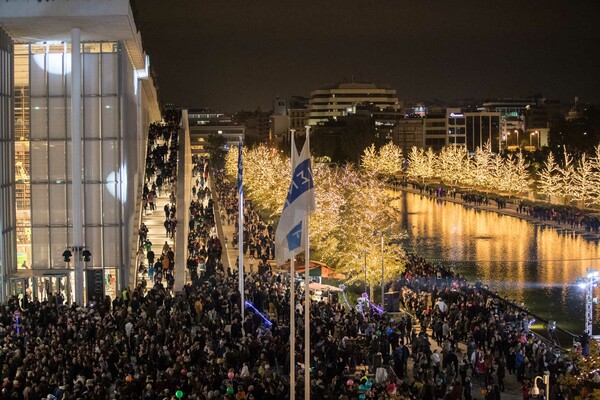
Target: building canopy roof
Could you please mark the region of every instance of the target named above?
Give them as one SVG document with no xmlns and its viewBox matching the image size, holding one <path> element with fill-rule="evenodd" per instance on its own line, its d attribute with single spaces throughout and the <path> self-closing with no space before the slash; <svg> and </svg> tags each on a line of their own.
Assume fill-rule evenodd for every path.
<svg viewBox="0 0 600 400">
<path fill-rule="evenodd" d="M 71 38 L 71 29 L 80 28 L 82 41 L 123 41 L 134 66 L 137 70 L 145 68 L 145 59 L 141 41 L 128 0 L 57 0 L 41 2 L 33 1 L 5 0 L 2 4 L 2 11 L 0 15 L 0 24 L 16 42 L 62 41 L 69 42 Z"/>
</svg>

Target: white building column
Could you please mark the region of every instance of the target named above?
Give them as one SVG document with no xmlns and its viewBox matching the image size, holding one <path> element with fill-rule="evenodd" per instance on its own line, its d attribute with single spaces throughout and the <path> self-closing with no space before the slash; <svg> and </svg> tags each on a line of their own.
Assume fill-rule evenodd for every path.
<svg viewBox="0 0 600 400">
<path fill-rule="evenodd" d="M 178 159 L 177 170 L 176 217 L 178 224 L 175 236 L 174 242 L 175 254 L 174 291 L 178 292 L 182 290 L 186 282 L 186 276 L 188 252 L 188 239 L 189 227 L 188 223 L 190 218 L 189 207 L 191 200 L 191 191 L 192 171 L 191 148 L 189 133 L 188 119 L 187 110 L 182 111 L 182 127 L 178 127 Z"/>
<path fill-rule="evenodd" d="M 82 154 L 81 87 L 81 62 L 80 29 L 76 28 L 71 30 L 71 131 L 72 153 L 71 171 L 72 175 L 72 185 L 73 233 L 73 249 L 75 284 L 75 301 L 79 306 L 84 306 L 84 279 L 82 254 L 83 248 L 82 193 Z"/>
</svg>

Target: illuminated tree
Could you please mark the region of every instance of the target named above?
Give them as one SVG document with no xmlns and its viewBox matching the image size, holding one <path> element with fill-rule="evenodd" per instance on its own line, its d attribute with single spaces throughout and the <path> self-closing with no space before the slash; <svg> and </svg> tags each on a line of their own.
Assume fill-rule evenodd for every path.
<svg viewBox="0 0 600 400">
<path fill-rule="evenodd" d="M 276 150 L 262 145 L 250 150 L 243 149 L 244 176 L 243 180 L 246 196 L 251 199 L 263 210 L 271 217 L 273 217 L 282 210 L 289 184 L 291 173 L 289 158 L 285 158 Z M 237 179 L 237 162 L 238 152 L 237 148 L 231 148 L 225 159 L 225 165 L 227 173 L 232 179 Z"/>
<path fill-rule="evenodd" d="M 385 176 L 391 177 L 396 175 L 402 170 L 403 156 L 402 149 L 398 146 L 391 142 L 388 142 L 379 149 L 379 155 L 381 167 L 381 174 Z"/>
<path fill-rule="evenodd" d="M 437 163 L 438 171 L 438 176 L 445 182 L 455 185 L 459 182 L 464 182 L 468 176 L 468 174 L 464 174 L 469 171 L 469 163 L 468 152 L 464 146 L 458 146 L 452 145 L 450 146 L 445 146 L 441 151 L 438 157 Z"/>
<path fill-rule="evenodd" d="M 583 399 L 591 399 L 596 400 L 600 399 L 599 393 L 594 388 L 600 380 L 600 346 L 598 341 L 594 340 L 589 340 L 589 355 L 585 356 L 577 351 L 571 351 L 569 357 L 573 362 L 573 368 L 568 370 L 565 374 L 561 375 L 559 379 L 559 383 L 566 386 L 571 390 L 575 392 L 571 398 L 577 396 Z"/>
<path fill-rule="evenodd" d="M 426 179 L 431 179 L 434 175 L 434 170 L 435 156 L 433 152 L 430 148 L 426 154 L 423 148 L 412 147 L 412 148 L 408 156 L 408 164 L 407 175 L 412 178 L 421 180 L 423 184 Z"/>
<path fill-rule="evenodd" d="M 238 147 L 236 146 L 230 148 L 225 158 L 225 171 L 227 176 L 233 177 L 237 177 L 238 163 Z"/>
<path fill-rule="evenodd" d="M 371 174 L 363 173 L 349 165 L 342 167 L 333 167 L 320 163 L 313 163 L 313 173 L 315 185 L 316 209 L 310 220 L 311 250 L 313 257 L 322 261 L 346 275 L 349 282 L 364 280 L 363 263 L 357 261 L 357 255 L 366 248 L 369 253 L 380 254 L 379 242 L 373 238 L 373 231 L 380 230 L 399 232 L 390 204 L 392 200 L 385 188 L 384 183 Z M 290 181 L 290 161 L 280 153 L 264 146 L 260 146 L 250 150 L 244 149 L 244 185 L 246 196 L 265 214 L 277 219 L 282 209 Z M 398 246 L 386 246 L 384 250 L 386 267 L 386 276 L 390 279 L 397 276 L 404 269 L 403 252 Z M 370 257 L 367 274 L 371 285 L 381 281 L 380 258 Z M 233 180 L 237 175 L 237 149 L 232 148 L 226 159 L 225 167 L 229 178 Z"/>
<path fill-rule="evenodd" d="M 530 166 L 529 162 L 526 161 L 522 152 L 520 150 L 518 154 L 517 152 L 517 157 L 507 170 L 511 172 L 512 176 L 508 178 L 511 185 L 509 191 L 509 192 L 517 194 L 524 194 L 530 191 L 533 182 L 528 171 Z"/>
<path fill-rule="evenodd" d="M 468 169 L 468 181 L 471 185 L 487 189 L 493 188 L 491 170 L 492 172 L 492 161 L 494 154 L 491 150 L 491 144 L 489 140 L 481 147 L 477 147 L 475 153 L 474 157 Z"/>
<path fill-rule="evenodd" d="M 436 154 L 433 151 L 431 147 L 430 147 L 424 155 L 425 156 L 424 173 L 426 178 L 429 179 L 435 176 L 436 176 L 436 171 L 438 162 Z"/>
<path fill-rule="evenodd" d="M 551 198 L 557 194 L 557 189 L 562 183 L 560 172 L 560 168 L 555 161 L 554 155 L 551 151 L 544 162 L 544 166 L 538 173 L 539 180 L 537 185 L 539 193 L 547 196 Z"/>
<path fill-rule="evenodd" d="M 490 188 L 501 191 L 505 191 L 506 187 L 504 183 L 505 172 L 504 174 L 505 166 L 505 162 L 500 154 L 495 153 L 491 158 L 490 162 L 490 166 L 489 179 Z"/>
<path fill-rule="evenodd" d="M 338 248 L 333 248 L 317 245 L 317 251 L 323 255 L 322 259 L 329 260 L 331 264 L 337 266 L 337 270 L 345 275 L 350 283 L 364 280 L 363 264 L 364 260 L 358 259 L 358 255 L 365 250 L 370 255 L 367 259 L 367 278 L 370 285 L 381 281 L 381 254 L 380 241 L 372 235 L 376 231 L 384 231 L 399 232 L 399 225 L 393 214 L 390 197 L 381 181 L 368 176 L 358 174 L 353 168 L 346 166 L 341 173 L 342 183 L 343 203 L 339 209 L 338 220 L 331 234 L 337 238 Z M 392 279 L 404 270 L 403 251 L 396 246 L 384 246 L 384 254 L 386 279 Z M 316 223 L 312 219 L 311 228 Z M 316 224 L 323 225 L 320 220 Z"/>
<path fill-rule="evenodd" d="M 597 174 L 593 170 L 593 164 L 588 157 L 587 159 L 585 152 L 578 163 L 577 167 L 574 171 L 571 179 L 572 185 L 572 189 L 571 193 L 574 200 L 579 201 L 585 206 L 592 205 L 594 198 L 594 193 L 597 189 L 598 183 L 596 178 Z"/>
<path fill-rule="evenodd" d="M 372 146 L 366 147 L 361 158 L 361 167 L 366 171 L 375 175 L 379 173 L 380 169 L 379 160 L 378 161 L 379 155 L 376 149 L 374 144 L 370 144 Z"/>
<path fill-rule="evenodd" d="M 558 185 L 556 192 L 558 196 L 562 198 L 565 204 L 569 204 L 571 202 L 573 195 L 573 177 L 575 173 L 572 156 L 565 151 L 564 154 L 564 166 L 559 169 L 560 185 Z"/>
<path fill-rule="evenodd" d="M 591 188 L 590 193 L 591 203 L 598 205 L 600 204 L 600 145 L 595 146 L 595 153 L 590 159 L 591 167 L 593 171 Z"/>
</svg>

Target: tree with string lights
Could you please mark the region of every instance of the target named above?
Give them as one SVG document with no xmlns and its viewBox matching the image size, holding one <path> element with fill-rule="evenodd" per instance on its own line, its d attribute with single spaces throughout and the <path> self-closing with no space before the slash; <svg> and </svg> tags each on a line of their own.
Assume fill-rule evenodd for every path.
<svg viewBox="0 0 600 400">
<path fill-rule="evenodd" d="M 471 163 L 469 163 L 470 168 L 468 168 L 468 183 L 474 186 L 483 188 L 487 190 L 493 187 L 492 182 L 492 167 L 491 165 L 494 154 L 491 150 L 491 144 L 489 140 L 481 147 L 477 147 L 475 153 L 474 157 Z"/>
<path fill-rule="evenodd" d="M 469 158 L 467 149 L 463 146 L 450 145 L 443 148 L 437 158 L 438 176 L 445 182 L 455 185 L 458 183 L 464 183 L 468 180 L 469 172 Z"/>
<path fill-rule="evenodd" d="M 600 205 L 600 145 L 596 145 L 594 155 L 590 158 L 590 162 L 593 173 L 592 178 L 591 176 L 592 183 L 590 186 L 590 197 L 592 204 Z"/>
<path fill-rule="evenodd" d="M 575 398 L 578 394 L 581 399 L 589 399 L 600 400 L 600 394 L 594 389 L 600 381 L 600 343 L 596 340 L 590 340 L 588 355 L 585 355 L 576 350 L 571 351 L 569 355 L 573 363 L 572 368 L 568 368 L 566 373 L 562 374 L 559 378 L 559 383 L 567 388 L 572 392 L 572 396 L 568 396 L 568 398 Z"/>
<path fill-rule="evenodd" d="M 571 192 L 573 200 L 580 202 L 585 206 L 590 206 L 593 202 L 594 196 L 594 192 L 597 188 L 598 183 L 595 178 L 596 173 L 593 170 L 593 163 L 584 153 L 580 159 L 573 173 L 571 180 L 573 188 Z"/>
<path fill-rule="evenodd" d="M 562 184 L 560 173 L 560 168 L 555 160 L 554 153 L 550 152 L 544 162 L 544 166 L 539 170 L 537 188 L 540 194 L 548 196 L 550 199 L 557 194 L 557 187 Z"/>
<path fill-rule="evenodd" d="M 559 174 L 560 184 L 556 187 L 556 192 L 559 197 L 563 199 L 564 204 L 568 204 L 572 201 L 573 197 L 573 178 L 575 173 L 575 169 L 573 163 L 573 159 L 571 155 L 564 150 L 564 163 L 563 167 L 559 169 Z"/>
<path fill-rule="evenodd" d="M 424 149 L 413 146 L 408 156 L 408 165 L 407 174 L 410 178 L 420 180 L 423 184 L 426 179 L 431 179 L 434 175 L 435 156 L 431 148 L 425 153 Z"/>
<path fill-rule="evenodd" d="M 403 157 L 403 153 L 401 148 L 390 141 L 384 145 L 379 149 L 379 155 L 381 167 L 381 174 L 387 177 L 392 177 L 398 174 L 402 169 Z"/>
<path fill-rule="evenodd" d="M 386 178 L 392 177 L 401 171 L 403 158 L 402 149 L 391 142 L 388 142 L 378 150 L 376 149 L 374 144 L 373 144 L 365 149 L 361 158 L 361 168 L 367 173 Z"/>
<path fill-rule="evenodd" d="M 526 161 L 523 154 L 520 150 L 516 158 L 513 163 L 509 168 L 513 175 L 510 179 L 511 185 L 509 192 L 519 195 L 525 194 L 531 190 L 532 185 L 533 181 L 530 176 L 529 171 L 530 163 Z"/>
<path fill-rule="evenodd" d="M 363 264 L 357 262 L 356 256 L 362 251 L 375 254 L 378 246 L 372 235 L 376 231 L 399 231 L 398 223 L 392 213 L 391 198 L 385 190 L 384 183 L 372 174 L 362 173 L 350 165 L 339 167 L 331 167 L 325 164 L 315 163 L 313 167 L 313 173 L 315 185 L 316 209 L 309 222 L 311 235 L 311 251 L 314 256 L 347 276 L 350 283 L 364 279 Z M 283 206 L 290 178 L 290 160 L 279 153 L 263 146 L 249 150 L 244 148 L 244 185 L 248 198 L 267 214 L 275 219 Z M 398 245 L 384 247 L 386 279 L 391 279 L 404 269 L 404 253 Z M 380 257 L 370 257 L 367 273 L 370 283 L 376 283 L 381 281 Z M 226 170 L 230 179 L 235 179 L 237 172 L 237 149 L 232 148 L 226 159 Z"/>
</svg>

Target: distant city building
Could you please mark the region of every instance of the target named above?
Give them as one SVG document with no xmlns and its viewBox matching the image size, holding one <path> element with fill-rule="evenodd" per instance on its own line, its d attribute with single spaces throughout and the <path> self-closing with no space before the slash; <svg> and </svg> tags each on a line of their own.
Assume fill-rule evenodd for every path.
<svg viewBox="0 0 600 400">
<path fill-rule="evenodd" d="M 539 95 L 529 98 L 507 98 L 503 99 L 487 100 L 483 102 L 482 110 L 499 112 L 501 116 L 500 125 L 502 149 L 514 149 L 521 147 L 529 150 L 548 145 L 548 138 L 549 124 L 552 118 L 561 114 L 561 105 L 559 100 L 549 100 Z"/>
<path fill-rule="evenodd" d="M 270 136 L 271 123 L 270 119 L 271 115 L 269 112 L 262 112 L 259 107 L 256 111 L 239 111 L 233 115 L 233 121 L 238 125 L 243 125 L 245 128 L 245 136 L 248 142 L 256 143 L 261 142 L 266 142 Z"/>
<path fill-rule="evenodd" d="M 431 147 L 435 151 L 439 151 L 443 147 L 447 145 L 452 145 L 465 146 L 470 153 L 474 152 L 477 147 L 481 147 L 489 140 L 493 151 L 498 152 L 501 145 L 500 112 L 476 111 L 464 111 L 459 108 L 448 108 L 442 112 L 428 113 L 423 119 L 424 142 L 423 147 L 427 148 Z"/>
<path fill-rule="evenodd" d="M 272 115 L 277 116 L 286 116 L 288 107 L 287 106 L 287 102 L 285 99 L 281 99 L 278 96 L 274 98 L 273 103 L 273 111 Z"/>
<path fill-rule="evenodd" d="M 290 120 L 290 129 L 294 130 L 299 134 L 305 130 L 305 127 L 308 123 L 308 105 L 309 99 L 305 97 L 301 96 L 292 96 L 290 103 L 290 107 L 288 113 Z"/>
<path fill-rule="evenodd" d="M 585 106 L 579 102 L 579 97 L 575 97 L 574 102 L 574 106 L 568 112 L 566 118 L 565 116 L 566 121 L 575 121 L 579 119 L 583 118 L 583 113 L 585 110 Z"/>
<path fill-rule="evenodd" d="M 286 115 L 273 115 L 270 119 L 270 125 L 269 140 L 275 140 L 280 141 L 285 139 L 289 132 L 290 126 L 290 117 Z"/>
<path fill-rule="evenodd" d="M 444 146 L 448 145 L 448 120 L 445 112 L 441 113 L 429 113 L 422 119 L 423 123 L 423 133 L 424 141 L 423 148 L 431 148 L 435 151 L 440 151 Z"/>
<path fill-rule="evenodd" d="M 482 111 L 480 112 L 465 112 L 464 114 L 466 134 L 466 146 L 469 152 L 474 152 L 478 147 L 482 147 L 489 141 L 492 151 L 498 153 L 501 148 L 501 141 L 502 137 L 501 132 L 501 114 L 498 112 L 492 112 Z"/>
<path fill-rule="evenodd" d="M 393 136 L 393 142 L 403 150 L 403 154 L 406 156 L 412 147 L 423 148 L 424 142 L 424 129 L 423 120 L 420 116 L 412 114 L 412 116 L 408 116 L 398 119 L 393 129 L 392 138 Z"/>
<path fill-rule="evenodd" d="M 382 110 L 388 109 L 398 111 L 403 107 L 396 96 L 396 90 L 384 85 L 377 85 L 370 83 L 339 83 L 341 84 L 328 85 L 316 90 L 312 91 L 308 107 L 308 125 L 315 125 L 320 122 L 355 113 L 357 106 L 364 105 L 371 105 Z"/>
<path fill-rule="evenodd" d="M 240 136 L 243 140 L 245 137 L 245 129 L 244 125 L 237 124 L 234 120 L 232 116 L 226 114 L 204 110 L 198 110 L 190 109 L 188 112 L 188 118 L 190 134 L 191 149 L 193 154 L 201 154 L 206 152 L 207 139 L 211 135 L 222 135 L 226 140 L 226 147 L 229 148 L 238 144 Z"/>
<path fill-rule="evenodd" d="M 305 130 L 304 129 L 307 124 L 307 114 L 308 116 L 307 108 L 290 108 L 289 111 L 290 125 L 290 129 L 294 129 L 297 133 Z"/>
</svg>

